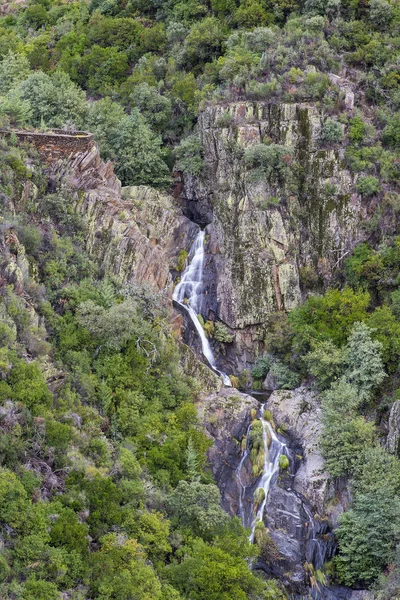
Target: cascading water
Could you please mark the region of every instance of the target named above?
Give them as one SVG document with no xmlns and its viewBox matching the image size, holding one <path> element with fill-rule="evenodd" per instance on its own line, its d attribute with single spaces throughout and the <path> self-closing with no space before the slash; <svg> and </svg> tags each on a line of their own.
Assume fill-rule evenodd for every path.
<svg viewBox="0 0 400 600">
<path fill-rule="evenodd" d="M 270 423 L 264 419 L 265 405 L 262 405 L 260 419 L 263 429 L 264 461 L 263 473 L 258 487 L 264 489 L 264 498 L 257 511 L 251 529 L 250 541 L 254 540 L 255 527 L 258 521 L 262 521 L 265 507 L 270 488 L 274 484 L 279 473 L 280 466 L 279 465 L 281 455 L 286 453 L 286 445 L 278 439 Z"/>
<path fill-rule="evenodd" d="M 231 382 L 228 375 L 217 369 L 215 359 L 209 342 L 205 334 L 203 327 L 199 321 L 198 316 L 201 312 L 203 284 L 204 248 L 205 231 L 200 230 L 191 248 L 189 255 L 189 262 L 182 275 L 181 281 L 176 285 L 173 295 L 173 300 L 183 308 L 188 313 L 201 341 L 203 354 L 213 371 L 222 377 L 225 386 L 231 387 Z"/>
<path fill-rule="evenodd" d="M 280 441 L 276 435 L 271 425 L 264 417 L 265 405 L 262 405 L 260 419 L 262 425 L 263 435 L 263 450 L 264 454 L 263 471 L 257 487 L 262 488 L 264 492 L 263 499 L 258 508 L 252 515 L 250 526 L 251 527 L 250 541 L 253 542 L 257 522 L 262 521 L 264 511 L 270 488 L 275 482 L 279 472 L 279 466 L 280 456 L 286 453 L 286 444 Z M 246 450 L 237 470 L 237 476 L 241 489 L 239 506 L 241 514 L 242 522 L 245 527 L 250 525 L 246 521 L 245 512 L 243 509 L 243 500 L 245 493 L 247 487 L 242 484 L 241 472 L 244 462 L 249 453 L 248 442 L 249 435 L 247 434 Z"/>
<path fill-rule="evenodd" d="M 276 484 L 280 468 L 280 458 L 282 454 L 293 460 L 292 452 L 286 444 L 278 438 L 270 422 L 264 418 L 266 404 L 262 404 L 259 419 L 262 425 L 263 447 L 263 471 L 256 482 L 249 476 L 250 470 L 251 437 L 252 423 L 248 428 L 246 434 L 246 445 L 241 459 L 236 471 L 236 476 L 239 487 L 239 516 L 241 517 L 243 526 L 252 530 L 248 540 L 254 542 L 257 523 L 264 520 L 264 514 L 271 488 Z M 304 543 L 305 560 L 313 565 L 315 569 L 322 569 L 325 561 L 333 556 L 335 549 L 332 535 L 329 531 L 327 522 L 314 518 L 311 511 L 303 497 L 291 489 L 290 477 L 284 487 L 287 500 L 292 496 L 294 500 L 293 506 L 299 506 L 299 513 L 293 514 L 283 506 L 275 506 L 273 512 L 284 513 L 286 517 L 291 518 L 295 529 L 300 528 L 299 534 Z M 262 501 L 257 504 L 255 496 L 259 488 L 263 489 Z M 269 521 L 271 515 L 266 517 Z"/>
</svg>

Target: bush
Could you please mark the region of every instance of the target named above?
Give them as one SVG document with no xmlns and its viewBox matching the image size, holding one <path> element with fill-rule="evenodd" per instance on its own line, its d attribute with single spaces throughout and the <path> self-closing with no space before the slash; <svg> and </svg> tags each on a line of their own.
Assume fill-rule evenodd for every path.
<svg viewBox="0 0 400 600">
<path fill-rule="evenodd" d="M 290 168 L 293 151 L 290 147 L 273 144 L 268 145 L 264 144 L 256 144 L 248 147 L 245 151 L 245 161 L 248 167 L 253 172 L 250 172 L 250 177 L 255 180 L 269 179 L 276 178 L 283 183 L 290 172 Z"/>
<path fill-rule="evenodd" d="M 278 389 L 294 389 L 299 383 L 299 375 L 290 369 L 279 360 L 275 360 L 272 364 L 268 374 L 275 380 Z"/>
<path fill-rule="evenodd" d="M 327 119 L 324 123 L 321 129 L 320 138 L 321 141 L 330 143 L 339 142 L 343 139 L 343 128 L 341 124 L 336 121 L 332 119 Z"/>
<path fill-rule="evenodd" d="M 148 184 L 154 187 L 164 187 L 170 184 L 169 170 L 163 159 L 163 152 L 161 148 L 161 139 L 152 133 L 143 116 L 135 108 L 129 116 L 124 111 L 121 106 L 107 98 L 95 103 L 90 107 L 87 124 L 99 143 L 102 155 L 105 159 L 115 161 L 117 174 L 125 185 L 133 185 Z"/>
<path fill-rule="evenodd" d="M 28 101 L 32 109 L 32 115 L 30 119 L 31 124 L 38 127 L 44 122 L 47 126 L 52 127 L 60 128 L 68 123 L 70 127 L 74 126 L 79 129 L 82 126 L 87 109 L 85 93 L 74 84 L 66 73 L 62 72 L 56 72 L 51 76 L 39 71 L 33 73 L 18 86 L 19 93 L 22 100 Z"/>
<path fill-rule="evenodd" d="M 353 144 L 360 144 L 364 139 L 366 132 L 366 126 L 364 122 L 361 118 L 357 116 L 351 119 L 349 129 L 349 137 Z"/>
<path fill-rule="evenodd" d="M 256 363 L 252 370 L 252 376 L 257 379 L 261 379 L 266 376 L 272 364 L 273 360 L 272 356 L 266 355 L 257 358 Z"/>
<path fill-rule="evenodd" d="M 390 146 L 395 149 L 398 149 L 400 145 L 400 112 L 396 112 L 390 117 L 386 126 L 383 131 L 383 139 L 384 143 Z"/>
<path fill-rule="evenodd" d="M 203 152 L 202 144 L 199 136 L 193 134 L 182 140 L 178 147 L 175 150 L 176 163 L 174 168 L 190 175 L 199 176 L 202 172 L 204 167 Z"/>
<path fill-rule="evenodd" d="M 359 178 L 357 182 L 356 188 L 359 193 L 363 196 L 369 197 L 374 195 L 378 193 L 381 188 L 379 180 L 373 176 L 365 176 Z"/>
<path fill-rule="evenodd" d="M 216 322 L 215 325 L 214 339 L 219 342 L 222 343 L 231 343 L 235 337 L 231 334 L 230 334 L 227 328 L 224 324 L 220 322 Z"/>
<path fill-rule="evenodd" d="M 18 361 L 12 369 L 8 378 L 8 382 L 12 388 L 12 399 L 18 402 L 21 402 L 30 409 L 35 410 L 41 406 L 50 406 L 52 399 L 52 395 L 47 386 L 42 373 L 38 364 L 33 362 L 28 364 L 22 361 Z"/>
</svg>

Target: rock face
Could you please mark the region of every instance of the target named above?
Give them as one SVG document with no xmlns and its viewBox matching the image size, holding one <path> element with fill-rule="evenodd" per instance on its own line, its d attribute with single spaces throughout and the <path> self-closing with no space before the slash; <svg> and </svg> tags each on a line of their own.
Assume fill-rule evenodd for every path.
<svg viewBox="0 0 400 600">
<path fill-rule="evenodd" d="M 321 569 L 324 562 L 333 557 L 336 547 L 331 527 L 331 516 L 335 519 L 343 508 L 340 503 L 334 502 L 334 515 L 330 510 L 329 503 L 334 494 L 328 474 L 324 471 L 322 459 L 318 448 L 321 414 L 318 396 L 308 388 L 299 388 L 293 391 L 276 391 L 265 401 L 265 406 L 272 414 L 276 430 L 281 440 L 287 444 L 290 467 L 287 472 L 281 471 L 277 479 L 272 482 L 264 509 L 263 518 L 274 547 L 266 556 L 263 551 L 256 568 L 265 571 L 269 577 L 277 578 L 293 593 L 304 593 L 308 586 L 307 564 L 313 564 L 314 568 Z M 206 429 L 215 443 L 208 453 L 212 470 L 221 492 L 223 508 L 233 515 L 245 515 L 246 525 L 252 521 L 254 492 L 260 484 L 260 479 L 252 476 L 251 453 L 245 452 L 245 443 L 251 421 L 260 413 L 260 403 L 251 396 L 225 389 L 210 396 L 199 404 L 199 413 Z M 337 598 L 350 598 L 348 591 L 343 588 L 343 595 Z M 328 589 L 324 598 L 336 598 Z"/>
<path fill-rule="evenodd" d="M 240 368 L 251 361 L 258 349 L 265 321 L 270 313 L 279 310 L 289 310 L 299 303 L 304 282 L 310 287 L 329 283 L 340 260 L 360 240 L 358 222 L 366 216 L 367 209 L 354 189 L 355 179 L 344 166 L 344 149 L 325 147 L 318 141 L 325 116 L 314 107 L 304 104 L 271 105 L 266 103 L 239 102 L 221 106 L 209 106 L 199 116 L 198 129 L 204 150 L 205 168 L 201 178 L 186 178 L 184 200 L 187 214 L 199 223 L 207 224 L 210 280 L 208 310 L 236 331 L 236 348 L 227 359 Z M 270 148 L 262 173 L 250 163 L 249 148 Z"/>
<path fill-rule="evenodd" d="M 318 447 L 321 428 L 321 410 L 318 395 L 307 388 L 299 388 L 292 391 L 282 390 L 273 392 L 266 404 L 268 408 L 272 413 L 276 424 L 292 439 L 301 447 L 301 459 L 295 475 L 293 486 L 294 490 L 303 496 L 319 514 L 323 514 L 325 504 L 329 490 L 330 479 L 324 468 L 324 462 Z"/>
<path fill-rule="evenodd" d="M 215 393 L 202 400 L 198 405 L 198 411 L 199 417 L 205 429 L 213 440 L 214 444 L 209 451 L 208 456 L 214 478 L 221 492 L 222 506 L 229 514 L 234 515 L 238 514 L 240 492 L 236 472 L 242 457 L 242 442 L 251 421 L 251 412 L 258 410 L 259 404 L 253 397 L 241 393 L 231 388 L 224 388 L 219 393 Z"/>
<path fill-rule="evenodd" d="M 400 401 L 398 400 L 392 405 L 389 418 L 389 422 L 388 433 L 386 443 L 386 447 L 389 453 L 400 455 Z"/>
<path fill-rule="evenodd" d="M 136 281 L 140 283 L 146 282 L 158 289 L 163 289 L 170 286 L 172 282 L 170 270 L 176 268 L 176 257 L 181 249 L 188 250 L 198 230 L 198 226 L 190 221 L 176 205 L 172 197 L 145 186 L 123 188 L 114 173 L 112 164 L 102 162 L 96 145 L 86 151 L 79 153 L 73 153 L 68 157 L 52 161 L 47 168 L 47 173 L 55 186 L 60 182 L 66 183 L 76 190 L 76 209 L 83 216 L 87 226 L 87 238 L 86 243 L 88 251 L 102 266 L 105 272 L 113 276 L 122 282 Z"/>
</svg>

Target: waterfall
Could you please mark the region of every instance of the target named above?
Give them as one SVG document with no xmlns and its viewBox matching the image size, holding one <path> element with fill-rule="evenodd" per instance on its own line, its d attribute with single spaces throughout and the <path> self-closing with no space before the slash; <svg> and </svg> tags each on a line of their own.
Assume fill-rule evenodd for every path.
<svg viewBox="0 0 400 600">
<path fill-rule="evenodd" d="M 264 520 L 264 513 L 268 500 L 269 492 L 276 482 L 280 471 L 280 459 L 281 455 L 289 456 L 291 452 L 287 445 L 278 438 L 270 422 L 264 418 L 266 404 L 262 404 L 259 419 L 262 425 L 263 449 L 263 470 L 255 483 L 253 478 L 249 480 L 249 465 L 251 449 L 250 441 L 253 424 L 249 425 L 246 434 L 246 445 L 243 451 L 242 457 L 236 470 L 236 476 L 239 488 L 239 515 L 245 528 L 251 528 L 249 540 L 254 542 L 257 523 Z M 320 521 L 318 517 L 314 518 L 305 498 L 298 493 L 292 490 L 290 483 L 288 488 L 285 484 L 285 492 L 300 501 L 301 510 L 298 515 L 286 511 L 287 515 L 292 516 L 296 523 L 300 520 L 304 546 L 305 558 L 307 562 L 313 564 L 315 569 L 323 569 L 324 562 L 334 555 L 335 547 L 333 536 L 326 521 Z M 254 497 L 258 488 L 264 489 L 263 499 L 257 507 Z"/>
<path fill-rule="evenodd" d="M 252 429 L 250 424 L 246 437 L 246 447 L 242 458 L 237 468 L 236 475 L 240 488 L 239 507 L 239 511 L 243 526 L 251 528 L 250 541 L 253 542 L 257 522 L 262 521 L 265 507 L 267 501 L 270 488 L 274 484 L 279 473 L 279 460 L 281 455 L 286 453 L 286 444 L 280 441 L 276 435 L 270 423 L 264 419 L 265 404 L 263 404 L 261 410 L 260 421 L 262 425 L 263 435 L 263 450 L 264 454 L 263 467 L 263 471 L 259 479 L 257 487 L 264 489 L 264 497 L 257 510 L 251 514 L 249 523 L 246 517 L 243 502 L 246 492 L 246 487 L 243 483 L 241 473 L 245 462 L 250 452 L 249 443 L 249 434 Z"/>
<path fill-rule="evenodd" d="M 278 439 L 270 423 L 264 419 L 265 404 L 262 404 L 260 419 L 263 429 L 264 463 L 263 472 L 258 487 L 264 489 L 264 498 L 259 507 L 254 517 L 251 527 L 251 532 L 250 541 L 254 541 L 254 535 L 257 521 L 263 521 L 263 515 L 270 488 L 274 484 L 279 473 L 279 464 L 280 456 L 286 452 L 286 445 Z"/>
<path fill-rule="evenodd" d="M 190 250 L 188 263 L 183 273 L 180 281 L 175 288 L 173 294 L 173 300 L 184 309 L 186 310 L 199 336 L 202 346 L 202 352 L 213 371 L 222 377 L 225 386 L 231 387 L 231 383 L 228 375 L 217 369 L 215 359 L 209 342 L 197 315 L 201 314 L 203 283 L 204 245 L 205 231 L 200 230 Z"/>
<path fill-rule="evenodd" d="M 316 569 L 321 569 L 323 568 L 327 553 L 327 545 L 322 542 L 317 536 L 320 532 L 319 529 L 321 529 L 316 523 L 309 508 L 304 501 L 302 505 L 308 519 L 307 524 L 309 531 L 309 539 L 306 544 L 306 555 L 307 561 L 313 564 Z"/>
</svg>

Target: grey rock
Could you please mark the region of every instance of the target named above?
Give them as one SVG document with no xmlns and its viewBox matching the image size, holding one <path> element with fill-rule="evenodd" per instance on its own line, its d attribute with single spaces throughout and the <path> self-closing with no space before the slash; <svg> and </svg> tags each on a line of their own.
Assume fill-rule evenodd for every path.
<svg viewBox="0 0 400 600">
<path fill-rule="evenodd" d="M 208 450 L 208 457 L 214 478 L 221 492 L 222 506 L 232 516 L 238 514 L 240 492 L 236 472 L 242 456 L 242 442 L 251 420 L 251 411 L 256 411 L 259 406 L 257 400 L 234 389 L 224 388 L 218 393 L 212 394 L 202 399 L 198 404 L 198 410 L 199 418 L 209 436 L 213 439 L 214 445 Z M 250 466 L 249 481 L 251 478 L 251 464 Z"/>
<path fill-rule="evenodd" d="M 273 105 L 263 102 L 237 102 L 228 104 L 207 106 L 199 115 L 198 130 L 203 145 L 205 166 L 202 176 L 185 178 L 181 201 L 186 215 L 202 224 L 208 224 L 207 264 L 209 288 L 208 310 L 235 331 L 235 341 L 226 351 L 224 371 L 233 372 L 248 367 L 261 350 L 268 315 L 277 310 L 290 310 L 301 301 L 300 272 L 304 268 L 316 278 L 321 277 L 328 286 L 342 259 L 364 235 L 358 223 L 367 217 L 368 211 L 355 191 L 355 177 L 344 167 L 344 149 L 321 148 L 319 140 L 324 115 L 319 109 L 308 104 L 287 104 Z M 256 180 L 249 175 L 243 156 L 247 148 L 267 140 L 288 148 L 287 161 L 292 164 L 287 178 L 279 182 L 265 178 Z"/>
<path fill-rule="evenodd" d="M 330 479 L 324 468 L 324 462 L 319 447 L 319 440 L 321 428 L 321 410 L 318 395 L 310 389 L 302 387 L 292 391 L 282 390 L 273 392 L 266 404 L 272 413 L 277 426 L 282 428 L 288 436 L 295 439 L 302 448 L 302 457 L 294 481 L 294 490 L 309 500 L 311 504 L 322 514 L 324 510 L 324 504 L 327 498 Z"/>
<path fill-rule="evenodd" d="M 386 441 L 386 447 L 388 452 L 399 455 L 400 451 L 400 399 L 399 401 L 394 402 L 391 408 L 389 419 L 387 440 Z"/>
</svg>

